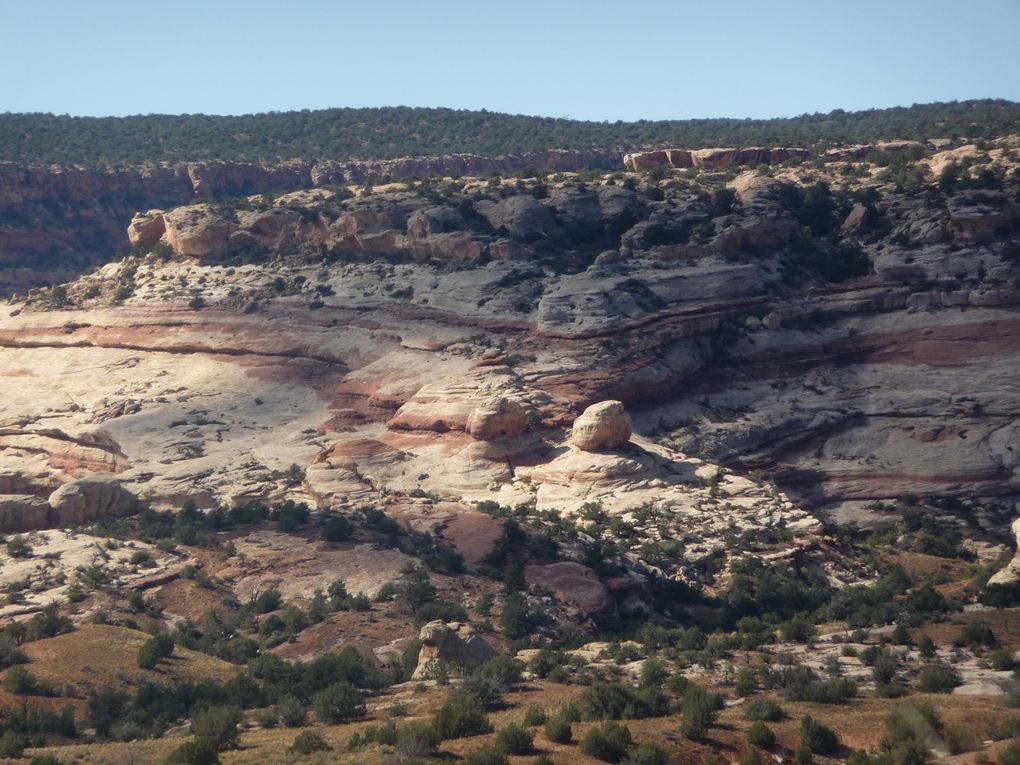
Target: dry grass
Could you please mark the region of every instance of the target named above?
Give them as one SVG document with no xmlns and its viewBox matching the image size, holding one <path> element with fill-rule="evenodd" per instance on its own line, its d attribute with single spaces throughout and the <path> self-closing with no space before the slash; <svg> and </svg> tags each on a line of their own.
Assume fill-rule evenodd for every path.
<svg viewBox="0 0 1020 765">
<path fill-rule="evenodd" d="M 153 670 L 142 670 L 137 665 L 138 648 L 150 637 L 146 633 L 117 626 L 84 624 L 74 632 L 26 644 L 23 648 L 31 661 L 28 669 L 40 679 L 48 682 L 59 689 L 69 684 L 76 688 L 75 697 L 82 698 L 87 687 L 107 687 L 143 679 L 162 683 L 177 677 L 198 680 L 209 679 L 224 683 L 238 673 L 239 668 L 214 657 L 177 647 L 171 657 L 163 661 Z"/>
</svg>

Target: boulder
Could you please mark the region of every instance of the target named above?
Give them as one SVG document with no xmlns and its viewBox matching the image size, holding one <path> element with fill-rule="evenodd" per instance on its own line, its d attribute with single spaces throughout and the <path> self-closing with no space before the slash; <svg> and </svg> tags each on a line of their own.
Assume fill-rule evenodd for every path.
<svg viewBox="0 0 1020 765">
<path fill-rule="evenodd" d="M 621 402 L 610 400 L 591 405 L 575 421 L 572 428 L 571 441 L 577 448 L 586 451 L 595 451 L 618 448 L 628 442 L 632 434 L 632 427 L 630 418 Z"/>
<path fill-rule="evenodd" d="M 502 396 L 488 400 L 475 408 L 468 417 L 466 428 L 468 434 L 479 440 L 492 440 L 499 437 L 514 436 L 522 433 L 528 428 L 528 412 L 519 402 Z"/>
<path fill-rule="evenodd" d="M 129 225 L 127 231 L 129 241 L 132 245 L 144 249 L 150 248 L 158 242 L 164 235 L 166 229 L 163 210 L 151 210 L 145 213 L 136 213 Z"/>
<path fill-rule="evenodd" d="M 116 481 L 105 477 L 87 477 L 63 484 L 49 496 L 48 505 L 52 508 L 51 521 L 56 526 L 79 525 L 106 516 L 122 515 L 137 508 L 138 501 L 135 496 Z"/>
<path fill-rule="evenodd" d="M 0 532 L 7 533 L 15 533 L 45 528 L 49 525 L 50 504 L 43 498 L 32 495 L 2 495 L 0 499 Z"/>
<path fill-rule="evenodd" d="M 437 620 L 426 624 L 420 629 L 419 638 L 422 644 L 419 655 L 418 664 L 411 679 L 420 679 L 428 677 L 440 663 L 460 667 L 487 663 L 497 655 L 497 651 L 469 625 L 457 622 L 447 623 Z"/>
<path fill-rule="evenodd" d="M 613 598 L 609 590 L 591 569 L 575 562 L 563 561 L 544 565 L 529 565 L 525 567 L 525 578 L 529 586 L 537 586 L 551 590 L 558 599 L 576 608 L 583 616 L 587 617 L 612 612 L 615 606 Z"/>
<path fill-rule="evenodd" d="M 530 241 L 547 235 L 554 228 L 554 222 L 551 214 L 547 208 L 533 197 L 525 194 L 510 197 L 497 202 L 486 200 L 476 203 L 476 209 L 489 223 L 494 229 L 515 239 Z"/>
<path fill-rule="evenodd" d="M 179 257 L 208 258 L 224 254 L 228 247 L 230 236 L 237 229 L 237 225 L 226 219 L 217 207 L 207 204 L 198 204 L 174 209 L 164 214 L 163 218 L 166 226 L 165 239 Z"/>
</svg>

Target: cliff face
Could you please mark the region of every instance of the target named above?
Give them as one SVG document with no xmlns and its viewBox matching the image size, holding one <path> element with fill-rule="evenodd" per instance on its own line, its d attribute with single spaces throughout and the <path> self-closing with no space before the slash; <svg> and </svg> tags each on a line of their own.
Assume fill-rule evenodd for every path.
<svg viewBox="0 0 1020 765">
<path fill-rule="evenodd" d="M 75 168 L 38 168 L 0 162 L 0 294 L 23 291 L 31 287 L 69 280 L 87 266 L 107 262 L 115 253 L 128 251 L 130 244 L 124 232 L 125 222 L 138 210 L 182 205 L 200 199 L 220 199 L 264 193 L 282 193 L 304 188 L 375 182 L 387 177 L 402 178 L 512 173 L 529 166 L 556 171 L 573 171 L 582 168 L 617 169 L 621 158 L 616 152 L 547 151 L 538 153 L 492 157 L 466 155 L 370 161 L 289 162 L 271 166 L 223 162 L 207 162 L 110 171 Z"/>
<path fill-rule="evenodd" d="M 619 515 L 647 505 L 664 508 L 710 537 L 731 522 L 810 524 L 802 508 L 823 508 L 843 520 L 868 517 L 870 503 L 912 495 L 945 496 L 1009 508 L 1020 495 L 1020 432 L 1018 428 L 1020 189 L 1015 163 L 1001 151 L 974 168 L 998 172 L 997 188 L 902 190 L 876 173 L 865 178 L 814 168 L 736 175 L 726 193 L 667 178 L 656 193 L 640 193 L 614 180 L 494 188 L 484 179 L 466 179 L 443 193 L 391 188 L 353 199 L 329 190 L 303 191 L 241 206 L 189 205 L 146 216 L 131 227 L 143 251 L 163 237 L 167 245 L 0 312 L 1 374 L 12 382 L 0 405 L 0 492 L 34 508 L 61 485 L 98 472 L 156 506 L 300 494 L 324 506 L 401 503 L 391 498 L 435 494 L 454 503 L 487 500 L 573 513 L 592 501 Z M 586 406 L 616 400 L 629 409 L 635 435 L 581 449 L 569 430 Z M 715 474 L 714 460 L 734 471 L 714 494 L 707 483 Z M 955 159 L 936 155 L 924 161 L 940 166 Z M 288 484 L 291 464 L 304 476 Z"/>
</svg>

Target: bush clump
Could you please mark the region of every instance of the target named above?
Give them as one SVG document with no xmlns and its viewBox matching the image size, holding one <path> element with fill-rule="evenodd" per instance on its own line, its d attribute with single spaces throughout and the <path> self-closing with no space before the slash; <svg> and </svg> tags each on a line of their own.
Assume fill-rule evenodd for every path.
<svg viewBox="0 0 1020 765">
<path fill-rule="evenodd" d="M 318 733 L 310 730 L 306 730 L 299 733 L 295 738 L 287 752 L 303 755 L 308 755 L 315 752 L 326 751 L 330 751 L 331 747 L 327 743 Z"/>
<path fill-rule="evenodd" d="M 590 756 L 603 761 L 613 763 L 621 762 L 632 742 L 630 730 L 626 726 L 614 721 L 609 721 L 596 728 L 591 729 L 581 742 L 581 750 Z"/>
</svg>

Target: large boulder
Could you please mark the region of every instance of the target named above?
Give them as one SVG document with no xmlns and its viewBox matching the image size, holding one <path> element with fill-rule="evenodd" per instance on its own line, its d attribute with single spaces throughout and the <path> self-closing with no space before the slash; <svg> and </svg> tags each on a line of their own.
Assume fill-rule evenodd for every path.
<svg viewBox="0 0 1020 765">
<path fill-rule="evenodd" d="M 131 492 L 112 479 L 103 477 L 88 477 L 64 484 L 55 490 L 49 497 L 48 504 L 52 510 L 51 521 L 54 525 L 61 526 L 80 525 L 101 517 L 123 515 L 136 509 L 139 501 Z"/>
<path fill-rule="evenodd" d="M 49 524 L 50 506 L 46 499 L 33 495 L 1 495 L 0 500 L 0 532 L 7 533 L 14 533 L 46 528 Z"/>
<path fill-rule="evenodd" d="M 460 622 L 446 623 L 439 619 L 426 624 L 420 629 L 419 638 L 422 645 L 420 650 L 418 664 L 411 679 L 420 679 L 428 677 L 441 664 L 463 667 L 486 663 L 497 656 L 497 651 L 469 625 Z"/>
<path fill-rule="evenodd" d="M 577 448 L 586 451 L 614 450 L 628 442 L 632 434 L 632 427 L 630 418 L 621 402 L 610 400 L 591 405 L 575 421 L 572 428 L 571 441 Z"/>
<path fill-rule="evenodd" d="M 552 591 L 558 599 L 574 607 L 584 618 L 612 612 L 615 607 L 614 600 L 608 588 L 591 569 L 575 562 L 563 561 L 544 565 L 529 565 L 525 567 L 525 577 L 528 585 L 545 588 Z"/>
<path fill-rule="evenodd" d="M 199 204 L 177 208 L 165 213 L 163 217 L 166 226 L 165 239 L 179 257 L 208 258 L 224 255 L 228 248 L 230 237 L 238 228 L 236 224 L 226 218 L 216 206 L 208 204 Z"/>
<path fill-rule="evenodd" d="M 142 249 L 150 248 L 158 242 L 164 234 L 166 229 L 163 210 L 151 210 L 145 213 L 137 212 L 129 224 L 127 232 L 130 243 Z"/>
<path fill-rule="evenodd" d="M 482 403 L 472 411 L 467 420 L 466 431 L 476 439 L 490 440 L 500 437 L 519 435 L 528 428 L 528 411 L 517 401 L 503 396 L 499 396 Z"/>
</svg>

